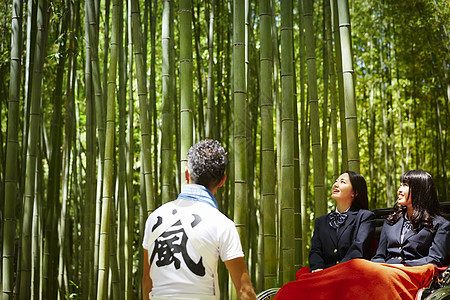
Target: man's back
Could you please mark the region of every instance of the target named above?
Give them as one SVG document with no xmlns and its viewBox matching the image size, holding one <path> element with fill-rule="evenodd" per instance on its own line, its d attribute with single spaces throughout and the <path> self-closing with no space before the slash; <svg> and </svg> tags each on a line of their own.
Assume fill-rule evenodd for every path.
<svg viewBox="0 0 450 300">
<path fill-rule="evenodd" d="M 218 188 L 222 187 L 226 179 L 225 171 L 228 160 L 226 151 L 217 140 L 205 140 L 197 143 L 190 148 L 187 154 L 187 166 L 185 170 L 185 176 L 186 182 L 176 200 L 166 204 L 154 211 L 149 217 L 146 224 L 143 243 L 144 252 L 142 290 L 144 299 L 219 299 L 220 294 L 218 286 L 217 263 L 219 255 L 223 260 L 240 299 L 255 300 L 256 296 L 246 267 L 243 253 L 238 233 L 233 222 L 226 217 L 218 210 L 218 206 L 214 196 Z"/>
<path fill-rule="evenodd" d="M 214 279 L 219 255 L 224 262 L 244 255 L 234 223 L 218 210 L 209 204 L 197 201 L 177 199 L 156 209 L 147 220 L 143 246 L 147 249 L 151 268 L 150 275 L 153 280 L 152 296 L 164 296 L 184 294 L 193 294 L 214 295 Z M 161 225 L 164 229 L 162 234 L 153 242 L 149 240 L 150 232 L 157 230 Z"/>
</svg>

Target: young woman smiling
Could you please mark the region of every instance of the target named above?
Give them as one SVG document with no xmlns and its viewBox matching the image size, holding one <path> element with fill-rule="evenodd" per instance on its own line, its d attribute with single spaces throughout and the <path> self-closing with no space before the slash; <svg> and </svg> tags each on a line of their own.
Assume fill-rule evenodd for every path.
<svg viewBox="0 0 450 300">
<path fill-rule="evenodd" d="M 450 242 L 450 223 L 445 218 L 441 216 L 440 206 L 432 176 L 426 172 L 421 170 L 412 170 L 404 173 L 401 178 L 398 193 L 398 200 L 394 212 L 388 217 L 383 225 L 378 248 L 376 254 L 371 261 L 393 264 L 399 264 L 407 266 L 417 266 L 431 263 L 439 267 L 444 265 Z"/>
<path fill-rule="evenodd" d="M 363 176 L 351 171 L 346 171 L 338 177 L 332 187 L 332 193 L 331 197 L 336 201 L 336 210 L 329 213 L 316 219 L 309 257 L 310 268 L 311 272 L 315 272 L 355 258 L 364 258 L 369 259 L 371 255 L 370 251 L 372 239 L 375 228 L 375 216 L 371 211 L 367 210 L 368 206 L 367 186 Z"/>
</svg>

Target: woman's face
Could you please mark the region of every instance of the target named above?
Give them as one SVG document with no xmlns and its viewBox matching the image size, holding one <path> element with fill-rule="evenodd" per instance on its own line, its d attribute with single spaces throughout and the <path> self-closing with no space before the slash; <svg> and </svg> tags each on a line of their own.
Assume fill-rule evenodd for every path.
<svg viewBox="0 0 450 300">
<path fill-rule="evenodd" d="M 408 207 L 412 207 L 412 203 L 411 198 L 409 194 L 409 184 L 407 183 L 401 183 L 398 189 L 398 204 Z"/>
<path fill-rule="evenodd" d="M 336 180 L 332 187 L 332 198 L 337 201 L 342 200 L 351 200 L 355 197 L 352 185 L 350 181 L 348 173 L 342 173 Z"/>
</svg>

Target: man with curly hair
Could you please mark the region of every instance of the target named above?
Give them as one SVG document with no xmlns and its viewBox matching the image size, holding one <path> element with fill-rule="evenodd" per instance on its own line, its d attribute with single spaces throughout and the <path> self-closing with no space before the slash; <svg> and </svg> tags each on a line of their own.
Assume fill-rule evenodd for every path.
<svg viewBox="0 0 450 300">
<path fill-rule="evenodd" d="M 143 294 L 145 299 L 220 299 L 217 271 L 217 265 L 219 257 L 224 261 L 238 294 L 239 299 L 256 299 L 245 263 L 244 255 L 238 234 L 234 223 L 218 210 L 218 206 L 214 196 L 218 188 L 222 186 L 226 179 L 225 171 L 227 164 L 227 153 L 218 141 L 212 140 L 205 140 L 196 144 L 189 149 L 187 156 L 187 166 L 185 172 L 186 183 L 177 199 L 161 206 L 149 216 L 146 223 L 143 243 L 144 255 Z"/>
</svg>

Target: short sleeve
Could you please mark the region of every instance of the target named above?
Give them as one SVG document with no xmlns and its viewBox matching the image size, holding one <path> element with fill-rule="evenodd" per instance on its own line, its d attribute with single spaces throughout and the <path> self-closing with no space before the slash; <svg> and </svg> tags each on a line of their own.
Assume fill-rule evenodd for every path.
<svg viewBox="0 0 450 300">
<path fill-rule="evenodd" d="M 222 261 L 226 261 L 240 257 L 244 256 L 238 232 L 233 222 L 231 220 L 227 225 L 225 230 L 221 234 L 219 246 L 219 253 Z"/>
<path fill-rule="evenodd" d="M 144 232 L 144 236 L 143 240 L 142 245 L 144 249 L 149 250 L 148 240 L 151 233 L 151 216 L 149 216 L 146 221 Z"/>
</svg>

